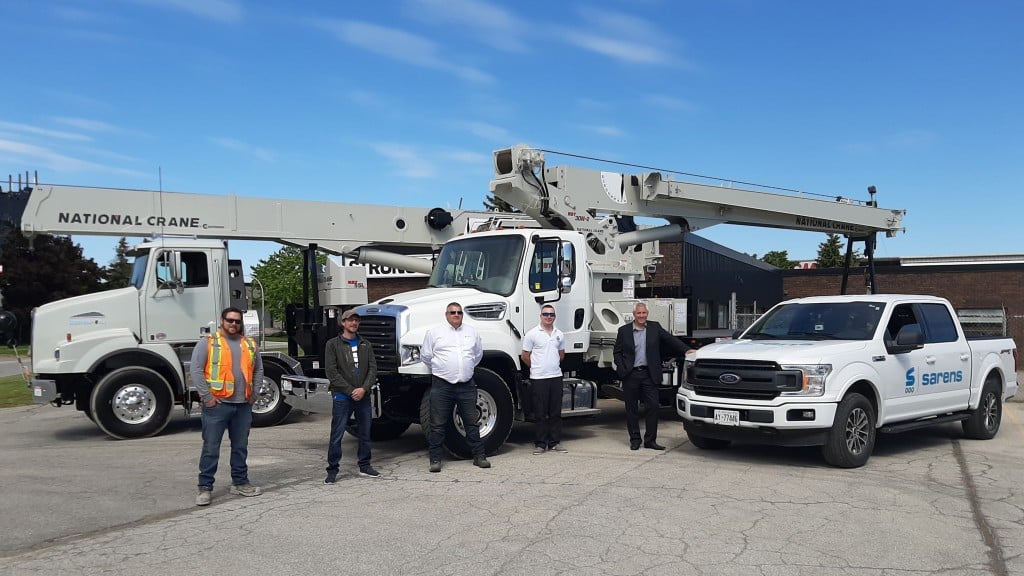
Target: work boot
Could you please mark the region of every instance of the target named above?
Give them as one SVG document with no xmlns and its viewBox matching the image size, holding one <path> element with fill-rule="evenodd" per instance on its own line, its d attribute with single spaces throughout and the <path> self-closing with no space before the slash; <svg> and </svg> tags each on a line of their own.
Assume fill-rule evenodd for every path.
<svg viewBox="0 0 1024 576">
<path fill-rule="evenodd" d="M 209 490 L 204 490 L 200 489 L 197 494 L 196 499 L 196 506 L 206 506 L 210 504 L 212 500 L 212 492 Z"/>
<path fill-rule="evenodd" d="M 441 461 L 437 460 L 430 461 L 429 470 L 432 473 L 437 473 L 441 472 L 442 466 Z"/>
<path fill-rule="evenodd" d="M 473 465 L 479 468 L 486 469 L 491 467 L 490 462 L 485 458 L 487 457 L 480 455 L 482 456 L 476 456 L 473 461 Z"/>
<path fill-rule="evenodd" d="M 230 494 L 248 497 L 258 496 L 262 494 L 262 488 L 248 484 L 242 485 L 232 485 L 229 491 Z"/>
</svg>

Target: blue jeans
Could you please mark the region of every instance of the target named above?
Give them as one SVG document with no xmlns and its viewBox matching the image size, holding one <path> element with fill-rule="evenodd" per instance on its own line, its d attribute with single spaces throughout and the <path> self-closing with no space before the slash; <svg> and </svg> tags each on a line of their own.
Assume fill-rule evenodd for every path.
<svg viewBox="0 0 1024 576">
<path fill-rule="evenodd" d="M 202 433 L 203 445 L 199 465 L 198 485 L 201 490 L 212 490 L 219 460 L 221 444 L 225 430 L 228 432 L 231 447 L 230 460 L 232 484 L 237 485 L 249 484 L 247 472 L 247 444 L 252 421 L 252 406 L 248 403 L 233 403 L 221 402 L 212 407 L 202 406 Z"/>
<path fill-rule="evenodd" d="M 339 469 L 339 463 L 342 457 L 341 443 L 351 414 L 355 414 L 358 445 L 357 451 L 358 465 L 360 470 L 370 466 L 371 455 L 370 442 L 370 433 L 372 417 L 372 406 L 370 400 L 370 394 L 365 394 L 362 400 L 356 401 L 347 395 L 335 395 L 333 400 L 331 426 L 327 460 L 328 464 L 326 470 L 329 475 L 336 475 Z"/>
<path fill-rule="evenodd" d="M 466 437 L 472 453 L 476 457 L 484 456 L 484 445 L 479 434 L 479 411 L 476 404 L 478 395 L 475 381 L 455 385 L 433 375 L 430 396 L 430 424 L 428 436 L 429 457 L 431 461 L 441 461 L 443 453 L 443 446 L 446 430 L 452 418 L 453 407 L 457 406 L 466 432 Z"/>
</svg>

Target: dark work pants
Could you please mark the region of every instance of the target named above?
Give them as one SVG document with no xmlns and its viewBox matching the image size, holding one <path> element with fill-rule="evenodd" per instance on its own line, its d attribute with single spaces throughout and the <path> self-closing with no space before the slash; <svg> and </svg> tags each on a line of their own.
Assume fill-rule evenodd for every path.
<svg viewBox="0 0 1024 576">
<path fill-rule="evenodd" d="M 631 444 L 635 444 L 641 441 L 639 426 L 639 402 L 642 398 L 645 408 L 645 430 L 643 438 L 644 444 L 656 442 L 658 429 L 659 393 L 658 387 L 652 380 L 647 370 L 641 370 L 633 369 L 626 377 L 622 384 L 625 398 L 627 429 Z"/>
<path fill-rule="evenodd" d="M 249 484 L 247 469 L 247 445 L 252 419 L 252 408 L 248 402 L 236 403 L 220 402 L 211 407 L 202 406 L 201 411 L 203 444 L 199 464 L 198 487 L 204 490 L 212 490 L 219 461 L 220 449 L 224 433 L 228 432 L 230 443 L 230 460 L 232 484 L 239 486 Z"/>
<path fill-rule="evenodd" d="M 339 464 L 342 457 L 342 449 L 341 444 L 351 413 L 355 414 L 357 442 L 357 462 L 360 470 L 369 467 L 371 458 L 370 437 L 372 414 L 371 396 L 368 392 L 360 401 L 353 400 L 351 396 L 335 397 L 333 401 L 331 426 L 327 458 L 327 474 L 336 475 L 339 469 Z"/>
<path fill-rule="evenodd" d="M 485 448 L 479 434 L 479 424 L 480 412 L 477 406 L 477 388 L 474 380 L 459 384 L 453 384 L 435 376 L 431 376 L 432 385 L 430 393 L 430 417 L 431 421 L 427 438 L 430 461 L 440 461 L 443 454 L 443 447 L 446 431 L 453 417 L 453 408 L 457 406 L 466 434 L 466 439 L 475 458 L 484 456 Z"/>
<path fill-rule="evenodd" d="M 550 448 L 561 442 L 562 424 L 561 414 L 563 391 L 563 380 L 561 376 L 551 378 L 537 379 L 530 379 L 530 386 L 534 417 L 536 422 L 535 431 L 535 446 Z"/>
</svg>

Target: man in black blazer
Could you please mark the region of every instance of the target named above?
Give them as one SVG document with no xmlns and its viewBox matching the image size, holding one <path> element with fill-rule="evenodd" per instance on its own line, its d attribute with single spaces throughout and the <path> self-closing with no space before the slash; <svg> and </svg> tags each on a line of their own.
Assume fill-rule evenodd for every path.
<svg viewBox="0 0 1024 576">
<path fill-rule="evenodd" d="M 661 367 L 663 350 L 670 357 L 684 356 L 689 348 L 678 339 L 672 336 L 656 322 L 648 321 L 648 308 L 642 301 L 634 305 L 634 321 L 619 327 L 614 347 L 613 355 L 616 372 L 622 383 L 625 399 L 627 426 L 631 450 L 638 450 L 641 444 L 639 425 L 639 401 L 642 397 L 645 408 L 645 431 L 643 439 L 644 447 L 656 450 L 665 450 L 664 446 L 657 443 L 659 399 L 659 387 L 662 377 Z"/>
</svg>

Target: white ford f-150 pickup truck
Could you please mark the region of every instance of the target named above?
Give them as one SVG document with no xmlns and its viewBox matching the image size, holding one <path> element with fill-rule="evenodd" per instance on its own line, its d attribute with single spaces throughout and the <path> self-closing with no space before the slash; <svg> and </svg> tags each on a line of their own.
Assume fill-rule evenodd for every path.
<svg viewBox="0 0 1024 576">
<path fill-rule="evenodd" d="M 764 314 L 736 339 L 701 347 L 686 360 L 675 404 L 691 443 L 702 449 L 724 448 L 734 441 L 796 446 L 820 445 L 826 462 L 839 467 L 863 466 L 871 456 L 877 432 L 895 432 L 960 420 L 966 437 L 986 440 L 995 436 L 1000 426 L 1003 402 L 1017 393 L 1016 364 L 1017 350 L 1012 338 L 967 339 L 949 301 L 939 297 L 889 294 L 803 298 L 782 302 Z"/>
</svg>

